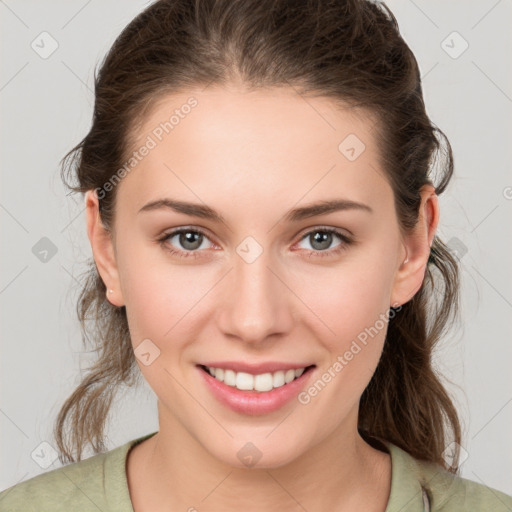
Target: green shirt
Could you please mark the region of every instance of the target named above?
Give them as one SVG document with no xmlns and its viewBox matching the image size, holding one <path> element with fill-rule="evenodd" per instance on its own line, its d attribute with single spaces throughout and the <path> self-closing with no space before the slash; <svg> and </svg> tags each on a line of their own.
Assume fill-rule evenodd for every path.
<svg viewBox="0 0 512 512">
<path fill-rule="evenodd" d="M 6 512 L 72 512 L 133 512 L 127 481 L 126 469 L 126 459 L 130 448 L 155 434 L 154 432 L 129 442 L 108 452 L 97 454 L 84 460 L 66 465 L 31 478 L 7 489 L 0 493 L 0 512 Z M 437 511 L 512 512 L 512 497 L 502 492 L 452 474 L 440 467 L 426 462 L 417 460 L 394 444 L 387 442 L 385 444 L 391 456 L 392 469 L 391 490 L 386 512 L 433 512 Z"/>
</svg>

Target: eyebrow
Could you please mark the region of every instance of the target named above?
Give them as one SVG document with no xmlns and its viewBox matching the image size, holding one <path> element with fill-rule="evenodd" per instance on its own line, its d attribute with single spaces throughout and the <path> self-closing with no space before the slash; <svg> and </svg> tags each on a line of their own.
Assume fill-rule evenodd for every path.
<svg viewBox="0 0 512 512">
<path fill-rule="evenodd" d="M 371 207 L 365 204 L 350 200 L 344 199 L 322 201 L 305 206 L 293 209 L 287 212 L 284 218 L 286 222 L 297 222 L 309 218 L 338 211 L 353 210 L 357 210 L 370 213 L 374 213 Z M 219 222 L 225 223 L 223 216 L 208 206 L 195 203 L 185 202 L 166 198 L 149 202 L 140 209 L 138 213 L 163 209 L 170 209 L 179 213 Z"/>
</svg>

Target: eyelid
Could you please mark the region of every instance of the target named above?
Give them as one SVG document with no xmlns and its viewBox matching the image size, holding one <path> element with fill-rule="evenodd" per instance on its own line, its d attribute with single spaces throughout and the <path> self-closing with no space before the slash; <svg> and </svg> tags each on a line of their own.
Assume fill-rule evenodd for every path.
<svg viewBox="0 0 512 512">
<path fill-rule="evenodd" d="M 327 225 L 314 225 L 304 229 L 299 236 L 299 240 L 303 240 L 303 237 L 307 235 L 313 231 L 333 231 L 338 233 L 339 235 L 343 235 L 349 238 L 353 238 L 354 236 L 352 232 L 345 228 L 338 227 Z"/>
<path fill-rule="evenodd" d="M 208 230 L 198 226 L 187 225 L 183 226 L 179 226 L 168 230 L 164 230 L 161 235 L 157 236 L 157 241 L 165 240 L 173 237 L 183 232 L 196 232 L 202 234 L 206 238 L 214 245 L 219 245 L 213 239 L 214 237 L 210 234 Z M 197 250 L 195 251 L 185 251 L 188 252 L 201 252 Z"/>
<path fill-rule="evenodd" d="M 199 226 L 191 225 L 184 225 L 164 230 L 157 238 L 159 241 L 163 238 L 178 234 L 184 231 L 196 231 L 202 234 L 213 242 L 212 238 L 214 238 L 207 229 Z M 346 228 L 342 228 L 328 225 L 314 225 L 303 229 L 299 234 L 293 235 L 289 240 L 289 242 L 293 241 L 297 237 L 299 242 L 307 235 L 316 230 L 337 231 L 342 232 L 339 234 L 344 234 L 343 231 L 345 231 L 347 236 L 352 238 L 354 236 L 352 232 Z M 214 244 L 219 245 L 215 241 Z"/>
</svg>

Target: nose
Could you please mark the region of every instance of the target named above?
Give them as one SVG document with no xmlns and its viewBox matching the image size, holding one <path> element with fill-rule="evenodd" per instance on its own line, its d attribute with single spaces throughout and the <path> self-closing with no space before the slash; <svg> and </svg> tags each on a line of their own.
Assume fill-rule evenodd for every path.
<svg viewBox="0 0 512 512">
<path fill-rule="evenodd" d="M 286 277 L 280 268 L 265 251 L 255 261 L 249 262 L 236 254 L 234 258 L 234 267 L 224 281 L 224 290 L 217 311 L 217 318 L 218 326 L 225 336 L 233 337 L 250 344 L 258 344 L 263 342 L 273 335 L 283 335 L 290 331 L 294 323 L 292 308 L 292 300 L 293 294 L 286 285 Z"/>
</svg>

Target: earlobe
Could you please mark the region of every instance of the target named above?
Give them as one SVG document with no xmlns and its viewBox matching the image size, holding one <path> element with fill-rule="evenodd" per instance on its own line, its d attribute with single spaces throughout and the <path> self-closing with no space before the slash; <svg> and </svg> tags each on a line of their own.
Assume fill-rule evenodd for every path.
<svg viewBox="0 0 512 512">
<path fill-rule="evenodd" d="M 99 212 L 99 205 L 97 196 L 94 190 L 88 190 L 85 195 L 87 233 L 91 246 L 96 266 L 101 278 L 107 289 L 106 295 L 108 300 L 114 305 L 119 307 L 124 305 L 122 295 L 119 284 L 119 277 L 114 249 L 110 231 L 106 229 L 101 220 Z"/>
</svg>

